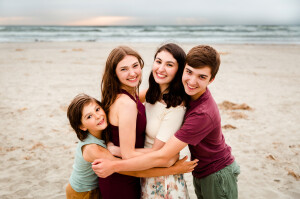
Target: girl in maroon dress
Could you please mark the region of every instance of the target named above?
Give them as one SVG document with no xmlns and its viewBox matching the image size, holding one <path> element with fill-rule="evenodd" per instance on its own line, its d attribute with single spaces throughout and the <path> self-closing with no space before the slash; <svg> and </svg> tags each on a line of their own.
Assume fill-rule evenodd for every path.
<svg viewBox="0 0 300 199">
<path fill-rule="evenodd" d="M 115 145 L 120 146 L 123 159 L 133 157 L 135 152 L 135 148 L 144 148 L 146 120 L 144 105 L 140 102 L 137 94 L 138 86 L 140 85 L 141 81 L 142 70 L 144 63 L 140 55 L 129 47 L 121 46 L 112 50 L 107 60 L 106 66 L 101 85 L 102 89 L 102 96 L 103 108 L 108 114 L 109 125 L 111 136 L 110 141 Z M 100 191 L 103 197 L 111 199 L 117 198 L 140 199 L 140 180 L 141 179 L 116 173 L 106 178 L 99 178 Z"/>
</svg>

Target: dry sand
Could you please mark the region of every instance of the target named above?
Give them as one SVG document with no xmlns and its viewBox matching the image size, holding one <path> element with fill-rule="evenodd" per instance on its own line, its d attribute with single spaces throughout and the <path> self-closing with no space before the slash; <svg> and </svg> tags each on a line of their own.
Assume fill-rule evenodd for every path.
<svg viewBox="0 0 300 199">
<path fill-rule="evenodd" d="M 0 149 L 0 198 L 65 198 L 64 190 L 71 172 L 77 138 L 69 126 L 66 114 L 66 108 L 73 97 L 77 94 L 83 92 L 100 99 L 100 82 L 105 61 L 109 53 L 118 43 L 89 43 L 80 42 L 76 43 L 0 43 L 0 138 L 1 142 Z M 241 167 L 241 174 L 239 178 L 239 198 L 273 198 L 300 198 L 300 91 L 300 45 L 211 45 L 221 52 L 222 65 L 216 79 L 209 87 L 220 108 L 224 133 L 227 142 L 232 148 L 234 156 Z M 143 81 L 141 89 L 147 88 L 147 79 L 151 69 L 154 52 L 160 43 L 129 43 L 129 45 L 140 52 L 145 62 Z M 180 44 L 187 51 L 196 44 Z M 191 178 L 188 174 L 187 180 L 191 189 Z M 195 194 L 191 192 L 191 198 L 195 198 Z"/>
</svg>

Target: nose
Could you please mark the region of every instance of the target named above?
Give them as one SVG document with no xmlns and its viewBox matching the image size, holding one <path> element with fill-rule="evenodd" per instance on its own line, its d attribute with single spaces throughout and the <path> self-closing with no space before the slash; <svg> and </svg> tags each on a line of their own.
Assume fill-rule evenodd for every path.
<svg viewBox="0 0 300 199">
<path fill-rule="evenodd" d="M 196 82 L 196 77 L 194 76 L 190 76 L 189 80 L 189 84 L 194 85 L 195 85 L 197 81 Z"/>
<path fill-rule="evenodd" d="M 135 74 L 135 70 L 134 69 L 130 69 L 129 72 L 130 76 L 134 76 Z"/>
<path fill-rule="evenodd" d="M 164 64 L 161 64 L 160 66 L 159 64 L 158 71 L 164 71 L 165 67 L 164 68 Z"/>
<path fill-rule="evenodd" d="M 96 118 L 98 119 L 102 116 L 101 115 L 100 113 L 95 113 Z"/>
</svg>

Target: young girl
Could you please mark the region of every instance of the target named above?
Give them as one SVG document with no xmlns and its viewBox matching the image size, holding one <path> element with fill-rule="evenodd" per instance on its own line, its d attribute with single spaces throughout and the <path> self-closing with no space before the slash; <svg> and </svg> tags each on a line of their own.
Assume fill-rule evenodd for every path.
<svg viewBox="0 0 300 199">
<path fill-rule="evenodd" d="M 111 133 L 111 140 L 115 146 L 119 146 L 123 159 L 133 157 L 140 153 L 135 151 L 135 148 L 143 148 L 144 146 L 146 122 L 145 107 L 139 100 L 137 93 L 141 80 L 141 73 L 144 63 L 140 55 L 129 47 L 125 46 L 121 46 L 112 50 L 107 60 L 105 70 L 102 81 L 102 100 L 104 109 L 108 112 L 109 126 Z M 99 178 L 99 183 L 102 195 L 107 198 L 114 199 L 122 198 L 135 199 L 140 199 L 140 179 L 133 177 L 115 173 L 107 178 Z M 117 187 L 119 191 L 115 191 Z"/>
<path fill-rule="evenodd" d="M 185 59 L 186 55 L 182 48 L 175 44 L 171 43 L 162 46 L 158 49 L 154 57 L 154 61 L 152 71 L 149 78 L 149 88 L 146 94 L 146 101 L 145 105 L 146 109 L 147 121 L 145 147 L 146 149 L 137 149 L 136 152 L 149 152 L 157 150 L 163 147 L 165 143 L 180 127 L 186 110 L 184 104 L 187 99 L 181 79 L 185 63 Z M 186 184 L 183 178 L 183 174 L 166 176 L 168 175 L 152 178 L 142 178 L 142 198 L 189 198 Z M 124 155 L 119 153 L 118 148 L 112 146 L 108 149 L 115 155 Z M 145 98 L 145 91 L 140 96 L 142 100 Z"/>
<path fill-rule="evenodd" d="M 67 115 L 71 125 L 80 141 L 77 145 L 73 169 L 72 173 L 69 180 L 69 183 L 66 188 L 66 195 L 68 199 L 80 198 L 93 199 L 99 198 L 101 194 L 100 194 L 98 186 L 98 176 L 93 172 L 91 162 L 98 158 L 105 158 L 113 160 L 117 160 L 106 148 L 105 140 L 107 140 L 107 131 L 105 130 L 107 126 L 107 120 L 106 115 L 101 106 L 100 102 L 89 96 L 84 94 L 80 94 L 75 97 L 68 108 Z M 195 162 L 184 162 L 185 159 L 178 161 L 175 166 L 168 168 L 158 168 L 135 172 L 122 172 L 123 174 L 137 176 L 154 176 L 161 175 L 164 173 L 175 173 L 190 172 L 196 166 Z M 113 187 L 115 185 L 109 185 Z"/>
<path fill-rule="evenodd" d="M 112 155 L 105 149 L 106 145 L 104 141 L 105 137 L 104 130 L 107 126 L 106 114 L 101 107 L 100 102 L 89 96 L 84 94 L 80 94 L 75 97 L 68 108 L 67 115 L 72 128 L 73 128 L 79 140 L 80 140 L 77 145 L 73 169 L 72 173 L 69 180 L 69 183 L 66 188 L 66 195 L 68 199 L 79 198 L 99 198 L 100 194 L 98 186 L 98 178 L 91 168 L 91 163 L 98 157 L 105 157 L 112 159 Z"/>
</svg>

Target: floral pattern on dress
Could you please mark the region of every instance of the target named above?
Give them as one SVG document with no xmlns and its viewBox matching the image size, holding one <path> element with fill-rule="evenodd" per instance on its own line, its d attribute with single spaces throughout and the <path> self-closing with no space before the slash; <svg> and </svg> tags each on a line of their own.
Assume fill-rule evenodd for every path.
<svg viewBox="0 0 300 199">
<path fill-rule="evenodd" d="M 141 193 L 142 191 L 141 198 L 144 199 L 187 199 L 190 197 L 189 196 L 185 180 L 184 179 L 183 174 L 178 174 L 180 175 L 175 175 L 163 176 L 147 178 L 141 178 Z"/>
</svg>

